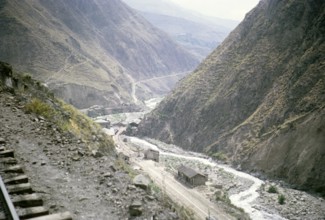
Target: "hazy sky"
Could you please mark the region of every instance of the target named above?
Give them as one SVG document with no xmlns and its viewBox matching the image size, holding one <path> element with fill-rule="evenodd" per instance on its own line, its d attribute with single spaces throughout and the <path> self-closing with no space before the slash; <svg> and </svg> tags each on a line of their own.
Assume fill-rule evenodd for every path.
<svg viewBox="0 0 325 220">
<path fill-rule="evenodd" d="M 225 18 L 236 20 L 243 20 L 245 14 L 258 4 L 259 0 L 170 0 L 185 8 L 199 12 L 202 14 L 210 16 Z"/>
</svg>

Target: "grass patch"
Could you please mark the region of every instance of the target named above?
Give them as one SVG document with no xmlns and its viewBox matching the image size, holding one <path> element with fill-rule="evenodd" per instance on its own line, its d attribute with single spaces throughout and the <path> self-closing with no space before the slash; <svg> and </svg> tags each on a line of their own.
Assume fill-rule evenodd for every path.
<svg viewBox="0 0 325 220">
<path fill-rule="evenodd" d="M 224 153 L 219 151 L 220 152 L 217 152 L 213 154 L 212 155 L 213 158 L 220 161 L 227 161 L 228 159 L 228 158 Z"/>
<path fill-rule="evenodd" d="M 37 98 L 33 98 L 30 102 L 25 105 L 25 111 L 28 113 L 33 113 L 35 114 L 43 117 L 50 120 L 53 120 L 55 115 L 55 112 L 51 106 L 46 103 L 42 102 L 41 100 Z"/>
<path fill-rule="evenodd" d="M 25 105 L 25 111 L 28 113 L 32 113 L 43 117 L 57 126 L 58 129 L 64 133 L 74 134 L 72 135 L 79 139 L 80 139 L 87 144 L 90 150 L 96 150 L 102 152 L 100 153 L 110 152 L 113 150 L 114 146 L 113 140 L 101 131 L 101 127 L 97 124 L 93 122 L 90 118 L 80 112 L 72 106 L 68 104 L 61 100 L 54 99 L 47 102 L 42 101 L 40 98 L 34 98 Z M 96 137 L 96 140 L 93 138 Z"/>
<path fill-rule="evenodd" d="M 278 203 L 282 205 L 285 204 L 285 200 L 286 200 L 284 195 L 283 194 L 279 194 L 281 195 L 278 195 Z"/>
<path fill-rule="evenodd" d="M 277 186 L 271 185 L 268 189 L 268 193 L 277 193 L 278 191 L 276 187 Z"/>
</svg>

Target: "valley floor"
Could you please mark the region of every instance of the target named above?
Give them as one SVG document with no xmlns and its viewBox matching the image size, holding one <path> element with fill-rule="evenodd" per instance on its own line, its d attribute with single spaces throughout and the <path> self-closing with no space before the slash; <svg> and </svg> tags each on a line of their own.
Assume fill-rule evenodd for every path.
<svg viewBox="0 0 325 220">
<path fill-rule="evenodd" d="M 225 165 L 219 164 L 203 155 L 185 151 L 175 146 L 165 144 L 156 140 L 149 139 L 143 140 L 133 137 L 119 136 L 123 129 L 114 137 L 118 147 L 118 150 L 130 156 L 134 165 L 139 167 L 149 174 L 156 184 L 163 188 L 170 197 L 176 201 L 191 209 L 195 212 L 198 219 L 202 219 L 210 213 L 215 216 L 219 216 L 220 219 L 231 219 L 235 216 L 238 217 L 239 211 L 231 207 L 227 201 L 231 201 L 232 204 L 243 209 L 253 219 L 279 220 L 288 219 L 305 220 L 303 219 L 320 220 L 325 220 L 325 202 L 322 198 L 297 190 L 286 187 L 284 183 L 280 181 L 276 182 L 266 180 L 264 181 L 245 173 L 238 171 Z M 175 180 L 177 169 L 181 164 L 185 164 L 209 175 L 209 181 L 206 186 L 202 186 L 191 189 L 187 187 Z M 143 156 L 139 156 L 139 148 L 141 152 L 149 148 L 160 150 L 160 162 L 158 163 L 151 161 L 143 160 Z M 279 204 L 279 197 L 284 196 L 284 204 Z M 270 187 L 274 187 L 277 192 L 273 193 L 268 192 Z M 232 212 L 232 216 L 228 214 Z"/>
<path fill-rule="evenodd" d="M 148 174 L 154 182 L 156 184 L 175 202 L 190 209 L 194 212 L 195 219 L 205 220 L 206 217 L 210 215 L 213 216 L 217 216 L 222 219 L 236 219 L 242 214 L 240 211 L 226 207 L 228 210 L 224 209 L 225 207 L 218 207 L 212 202 L 195 189 L 188 188 L 175 179 L 174 175 L 166 171 L 164 164 L 153 162 L 155 161 L 145 160 L 139 156 L 137 149 L 122 141 L 120 136 L 119 135 L 123 130 L 123 129 L 113 138 L 117 144 L 119 151 L 130 157 L 132 162 L 134 166 L 141 168 L 144 172 Z M 231 210 L 232 214 L 229 214 Z"/>
</svg>

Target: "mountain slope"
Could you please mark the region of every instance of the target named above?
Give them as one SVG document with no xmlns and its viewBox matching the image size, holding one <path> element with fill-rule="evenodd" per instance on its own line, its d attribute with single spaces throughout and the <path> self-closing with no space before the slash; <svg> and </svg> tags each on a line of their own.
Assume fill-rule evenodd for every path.
<svg viewBox="0 0 325 220">
<path fill-rule="evenodd" d="M 96 104 L 103 104 L 107 106 L 114 106 L 137 101 L 132 95 L 138 88 L 143 94 L 153 93 L 146 88 L 142 89 L 134 86 L 134 81 L 142 80 L 159 76 L 164 76 L 176 73 L 189 71 L 195 67 L 198 61 L 191 55 L 171 40 L 168 36 L 157 29 L 124 4 L 118 0 L 107 1 L 103 0 L 88 1 L 84 0 L 58 1 L 50 0 L 20 1 L 16 0 L 4 1 L 0 1 L 0 11 L 1 23 L 8 28 L 0 30 L 1 47 L 0 59 L 13 64 L 19 69 L 34 73 L 38 79 L 44 81 L 67 101 L 81 108 Z M 175 79 L 172 76 L 168 83 L 174 83 Z"/>
<path fill-rule="evenodd" d="M 213 18 L 201 15 L 191 11 L 186 10 L 182 8 L 170 1 L 162 0 L 155 1 L 145 0 L 140 0 L 136 1 L 130 0 L 122 0 L 136 10 L 150 22 L 157 27 L 170 35 L 173 39 L 193 53 L 201 60 L 211 53 L 225 38 L 230 32 L 239 22 L 231 20 L 217 18 Z"/>
<path fill-rule="evenodd" d="M 179 207 L 169 199 L 166 206 L 166 196 L 155 191 L 139 189 L 133 185 L 133 177 L 140 173 L 131 168 L 121 157 L 117 157 L 117 153 L 112 138 L 103 132 L 101 127 L 76 109 L 53 96 L 53 93 L 29 76 L 19 73 L 8 64 L 0 61 L 0 131 L 1 147 L 10 150 L 14 150 L 16 164 L 22 168 L 34 190 L 42 194 L 42 205 L 51 213 L 70 211 L 73 219 L 83 220 L 96 219 L 125 219 L 134 218 L 130 208 L 135 200 L 140 201 L 141 216 L 136 218 L 151 219 L 157 216 L 161 219 L 171 219 L 176 218 L 185 219 L 188 212 L 184 212 L 184 208 Z M 2 172 L 1 177 L 4 181 L 18 175 Z M 1 162 L 2 170 L 14 165 L 4 164 L 2 155 Z M 22 205 L 15 203 L 18 212 L 23 215 Z M 40 217 L 50 219 L 68 219 L 60 215 L 60 217 Z M 29 204 L 27 209 L 38 204 Z M 15 195 L 10 194 L 11 199 L 15 199 Z M 6 186 L 18 184 L 14 184 L 6 183 Z M 147 197 L 153 195 L 155 199 Z M 115 201 L 120 201 L 117 205 Z"/>
<path fill-rule="evenodd" d="M 156 138 L 179 145 L 186 149 L 204 152 L 214 155 L 219 158 L 226 158 L 233 163 L 247 170 L 260 171 L 270 176 L 285 179 L 289 182 L 305 189 L 314 189 L 324 193 L 325 189 L 325 126 L 325 62 L 325 46 L 324 42 L 325 30 L 324 9 L 325 5 L 323 1 L 304 1 L 300 0 L 278 1 L 261 1 L 258 6 L 249 13 L 244 20 L 212 54 L 199 66 L 197 70 L 181 81 L 180 85 L 149 115 L 145 119 L 140 126 L 140 134 Z"/>
<path fill-rule="evenodd" d="M 224 40 L 231 30 L 230 28 L 225 27 L 218 25 L 206 24 L 202 22 L 196 22 L 181 18 L 164 15 L 157 14 L 145 12 L 140 13 L 149 21 L 157 27 L 167 33 L 176 41 L 199 58 L 201 60 L 205 58 Z"/>
</svg>

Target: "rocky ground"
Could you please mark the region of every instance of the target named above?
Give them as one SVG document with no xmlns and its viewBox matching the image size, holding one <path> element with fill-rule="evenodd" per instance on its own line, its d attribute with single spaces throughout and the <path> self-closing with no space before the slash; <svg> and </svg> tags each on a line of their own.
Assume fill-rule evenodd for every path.
<svg viewBox="0 0 325 220">
<path fill-rule="evenodd" d="M 178 216 L 170 209 L 165 207 L 157 194 L 137 187 L 133 184 L 131 176 L 137 174 L 113 155 L 96 157 L 90 153 L 85 143 L 69 134 L 60 132 L 53 123 L 35 115 L 25 113 L 23 109 L 24 103 L 16 96 L 10 93 L 0 92 L 0 133 L 1 145 L 15 150 L 16 157 L 30 179 L 33 188 L 38 194 L 42 195 L 46 206 L 51 212 L 70 211 L 75 219 L 99 220 L 132 219 L 172 219 Z M 131 217 L 129 213 L 139 211 L 143 213 L 138 217 Z"/>
</svg>

